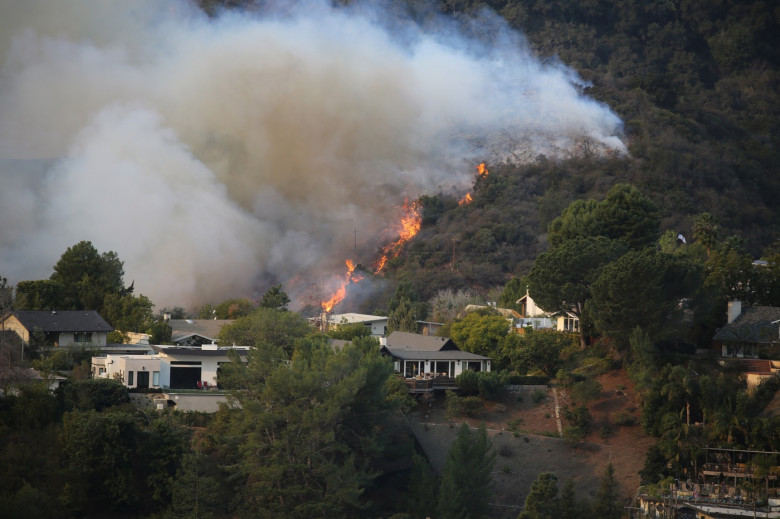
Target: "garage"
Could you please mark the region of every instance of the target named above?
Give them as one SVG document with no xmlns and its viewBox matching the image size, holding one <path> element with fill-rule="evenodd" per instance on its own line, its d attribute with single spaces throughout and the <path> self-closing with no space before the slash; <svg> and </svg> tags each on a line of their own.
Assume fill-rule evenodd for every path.
<svg viewBox="0 0 780 519">
<path fill-rule="evenodd" d="M 198 389 L 198 381 L 202 381 L 202 367 L 200 361 L 172 361 L 170 369 L 170 389 Z"/>
</svg>

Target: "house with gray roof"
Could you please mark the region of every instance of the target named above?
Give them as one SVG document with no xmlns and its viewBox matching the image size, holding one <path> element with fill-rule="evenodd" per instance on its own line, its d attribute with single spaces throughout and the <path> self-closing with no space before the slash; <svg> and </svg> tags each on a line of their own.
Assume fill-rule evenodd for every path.
<svg viewBox="0 0 780 519">
<path fill-rule="evenodd" d="M 713 347 L 724 357 L 734 357 L 780 359 L 780 307 L 760 306 L 745 306 L 739 301 L 729 301 L 727 315 L 727 324 L 717 330 L 713 338 Z"/>
<path fill-rule="evenodd" d="M 8 313 L 0 319 L 0 329 L 14 331 L 22 340 L 25 345 L 29 345 L 31 340 L 37 332 L 41 334 L 47 346 L 56 347 L 73 346 L 96 347 L 106 346 L 108 333 L 114 330 L 95 310 L 80 310 L 78 311 L 16 311 Z"/>
<path fill-rule="evenodd" d="M 491 371 L 491 358 L 468 352 L 461 351 L 450 338 L 416 334 L 406 332 L 394 331 L 390 335 L 381 349 L 382 353 L 392 358 L 396 373 L 403 375 L 405 379 L 433 380 L 436 386 L 436 380 L 451 380 L 466 370 L 481 371 Z"/>
</svg>

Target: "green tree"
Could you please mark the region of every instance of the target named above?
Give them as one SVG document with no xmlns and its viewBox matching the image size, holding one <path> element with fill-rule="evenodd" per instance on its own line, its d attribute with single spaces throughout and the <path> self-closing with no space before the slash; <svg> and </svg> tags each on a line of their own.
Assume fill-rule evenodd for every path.
<svg viewBox="0 0 780 519">
<path fill-rule="evenodd" d="M 710 257 L 711 251 L 717 242 L 718 225 L 714 217 L 711 213 L 705 212 L 695 216 L 693 220 L 693 227 L 692 229 L 694 237 L 706 248 L 708 258 Z"/>
<path fill-rule="evenodd" d="M 518 352 L 519 367 L 529 367 L 537 369 L 549 377 L 554 378 L 561 363 L 560 356 L 562 351 L 572 344 L 571 336 L 552 330 L 535 330 L 529 329 L 521 339 L 521 346 Z"/>
<path fill-rule="evenodd" d="M 399 331 L 412 333 L 416 333 L 417 329 L 417 317 L 412 304 L 409 300 L 404 298 L 398 301 L 393 310 L 389 312 L 388 319 L 387 330 L 388 334 L 394 331 Z"/>
<path fill-rule="evenodd" d="M 286 292 L 282 291 L 282 285 L 280 284 L 272 287 L 263 295 L 260 303 L 260 307 L 267 308 L 271 308 L 279 310 L 287 310 L 287 307 L 290 302 L 290 299 Z"/>
<path fill-rule="evenodd" d="M 583 322 L 585 304 L 591 297 L 591 286 L 599 277 L 605 266 L 625 253 L 627 247 L 619 242 L 603 237 L 586 237 L 567 240 L 560 245 L 538 256 L 528 277 L 530 295 L 540 307 L 549 312 L 568 311 L 580 318 L 580 343 L 582 348 L 586 346 Z"/>
<path fill-rule="evenodd" d="M 557 481 L 557 476 L 552 473 L 547 472 L 539 474 L 532 484 L 524 504 L 524 510 L 519 514 L 518 519 L 555 519 L 559 517 L 559 501 L 557 497 L 558 492 Z"/>
<path fill-rule="evenodd" d="M 16 298 L 15 305 L 18 310 L 53 310 L 62 309 L 64 294 L 64 284 L 50 280 L 33 280 L 31 281 L 20 281 L 16 287 Z"/>
<path fill-rule="evenodd" d="M 593 510 L 596 517 L 607 519 L 620 519 L 623 515 L 623 509 L 620 498 L 620 486 L 615 476 L 613 464 L 609 463 L 601 480 L 599 489 L 594 499 Z"/>
<path fill-rule="evenodd" d="M 481 355 L 493 357 L 502 341 L 510 331 L 510 324 L 505 317 L 491 312 L 475 311 L 466 314 L 463 318 L 452 325 L 450 331 L 451 337 L 461 350 L 467 351 Z"/>
<path fill-rule="evenodd" d="M 132 465 L 138 433 L 135 423 L 131 415 L 121 412 L 100 413 L 92 410 L 67 412 L 63 418 L 62 441 L 62 453 L 67 483 L 63 493 L 63 499 L 67 507 L 79 515 L 90 509 L 100 509 L 118 511 L 137 504 L 138 495 L 134 490 L 134 477 Z"/>
<path fill-rule="evenodd" d="M 224 510 L 220 510 L 219 481 L 211 475 L 207 457 L 197 450 L 183 455 L 181 464 L 172 482 L 171 508 L 176 517 L 201 519 L 210 519 L 216 517 L 221 517 Z"/>
<path fill-rule="evenodd" d="M 123 278 L 124 274 L 123 265 L 116 252 L 111 251 L 100 254 L 90 241 L 82 241 L 66 250 L 54 267 L 54 271 L 49 280 L 59 283 L 63 286 L 63 297 L 60 308 L 66 310 L 81 310 L 86 309 L 95 310 L 103 315 L 105 295 L 114 294 L 121 296 L 132 294 L 133 286 L 125 288 Z"/>
<path fill-rule="evenodd" d="M 565 484 L 561 492 L 561 496 L 559 505 L 560 519 L 581 519 L 589 515 L 582 509 L 586 506 L 585 503 L 577 503 L 574 482 L 572 479 L 568 479 Z"/>
<path fill-rule="evenodd" d="M 91 379 L 79 381 L 68 381 L 60 385 L 55 392 L 62 408 L 67 411 L 77 410 L 84 411 L 93 410 L 100 411 L 130 402 L 126 386 L 114 380 L 104 379 Z"/>
<path fill-rule="evenodd" d="M 410 283 L 406 281 L 402 281 L 398 286 L 393 296 L 388 303 L 388 323 L 387 328 L 388 334 L 394 331 L 403 331 L 412 333 L 416 333 L 417 329 L 417 320 L 424 320 L 427 316 L 427 305 L 419 300 L 419 296 L 413 289 Z"/>
<path fill-rule="evenodd" d="M 634 187 L 628 184 L 617 184 L 611 188 L 606 197 L 594 210 L 594 218 L 598 221 L 604 236 L 627 243 L 633 249 L 640 249 L 651 245 L 657 240 L 659 233 L 660 216 L 657 206 Z"/>
<path fill-rule="evenodd" d="M 631 251 L 605 267 L 591 287 L 592 296 L 588 304 L 589 314 L 598 330 L 616 340 L 620 347 L 626 347 L 631 333 L 637 326 L 654 340 L 669 339 L 682 332 L 681 323 L 683 312 L 680 303 L 681 299 L 694 297 L 701 285 L 701 268 L 684 258 L 656 252 L 653 248 L 640 251 Z"/>
<path fill-rule="evenodd" d="M 342 318 L 342 321 L 336 326 L 331 327 L 327 332 L 328 336 L 334 339 L 347 340 L 352 340 L 358 337 L 369 337 L 371 334 L 371 329 L 362 323 L 349 323 L 346 318 Z"/>
<path fill-rule="evenodd" d="M 406 508 L 409 512 L 410 517 L 414 519 L 425 519 L 433 516 L 436 509 L 437 486 L 438 482 L 427 459 L 415 453 L 412 457 L 412 467 L 407 488 L 409 497 Z"/>
<path fill-rule="evenodd" d="M 102 315 L 115 329 L 127 332 L 145 332 L 154 321 L 153 309 L 154 305 L 150 299 L 143 295 L 135 296 L 128 294 L 123 296 L 118 294 L 107 294 L 104 298 L 104 309 Z"/>
<path fill-rule="evenodd" d="M 149 334 L 149 343 L 157 345 L 170 344 L 172 337 L 172 328 L 167 320 L 157 319 L 147 328 L 145 333 Z"/>
<path fill-rule="evenodd" d="M 267 308 L 258 308 L 250 315 L 236 319 L 233 323 L 222 327 L 219 336 L 219 343 L 227 346 L 231 344 L 257 346 L 265 344 L 284 349 L 288 355 L 291 355 L 295 339 L 303 337 L 313 330 L 305 318 L 296 313 Z"/>
<path fill-rule="evenodd" d="M 668 476 L 668 471 L 667 467 L 668 461 L 663 452 L 657 444 L 653 444 L 647 451 L 646 459 L 642 468 L 639 472 L 640 478 L 640 485 L 654 484 Z"/>
<path fill-rule="evenodd" d="M 443 471 L 437 510 L 440 517 L 461 517 L 468 519 L 488 517 L 488 500 L 491 494 L 492 482 L 491 474 L 495 461 L 496 454 L 488 437 L 484 424 L 474 432 L 464 423 L 459 430 L 457 437 L 449 450 Z"/>
<path fill-rule="evenodd" d="M 497 303 L 503 308 L 518 309 L 516 302 L 527 293 L 527 279 L 524 277 L 514 277 L 504 286 Z"/>
<path fill-rule="evenodd" d="M 601 236 L 622 241 L 632 248 L 640 249 L 652 244 L 658 237 L 660 218 L 657 206 L 632 185 L 619 183 L 612 187 L 603 201 L 587 200 L 578 200 L 570 204 L 550 225 L 548 231 L 548 239 L 553 247 L 561 246 L 566 240 L 591 236 Z"/>
<path fill-rule="evenodd" d="M 249 299 L 243 298 L 233 298 L 221 302 L 214 308 L 212 313 L 210 316 L 204 317 L 210 319 L 214 318 L 221 319 L 235 319 L 249 315 L 257 308 Z"/>
<path fill-rule="evenodd" d="M 271 346 L 259 348 L 246 365 L 236 363 L 230 367 L 242 380 L 241 389 L 231 396 L 240 403 L 242 411 L 233 414 L 229 434 L 216 439 L 223 443 L 222 452 L 235 451 L 235 457 L 230 459 L 242 477 L 233 483 L 243 497 L 239 509 L 244 513 L 259 517 L 293 518 L 304 517 L 320 518 L 353 516 L 360 509 L 363 490 L 377 475 L 368 466 L 378 454 L 378 432 L 389 408 L 385 400 L 385 384 L 392 371 L 392 364 L 380 355 L 378 349 L 359 339 L 335 352 L 324 339 L 310 337 L 297 342 L 292 359 L 286 363 Z M 261 310 L 287 314 L 276 310 Z"/>
<path fill-rule="evenodd" d="M 706 265 L 706 273 L 705 286 L 716 291 L 713 296 L 718 302 L 718 313 L 723 315 L 726 301 L 737 300 L 749 305 L 764 302 L 757 300 L 757 296 L 761 294 L 759 287 L 761 284 L 759 271 L 753 265 L 753 260 L 751 255 L 732 247 L 722 247 L 718 250 L 713 252 Z"/>
<path fill-rule="evenodd" d="M 577 238 L 584 238 L 590 236 L 599 236 L 603 235 L 603 231 L 602 226 L 594 215 L 594 213 L 599 204 L 596 200 L 576 200 L 563 210 L 560 215 L 552 221 L 548 229 L 548 240 L 553 247 L 557 247 L 567 240 Z"/>
</svg>

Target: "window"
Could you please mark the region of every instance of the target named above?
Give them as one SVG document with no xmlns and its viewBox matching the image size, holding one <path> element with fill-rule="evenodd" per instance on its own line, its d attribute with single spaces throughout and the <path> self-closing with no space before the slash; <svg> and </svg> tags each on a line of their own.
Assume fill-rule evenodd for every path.
<svg viewBox="0 0 780 519">
<path fill-rule="evenodd" d="M 132 371 L 128 371 L 128 383 L 127 381 L 128 386 L 130 386 L 134 385 L 134 372 Z"/>
<path fill-rule="evenodd" d="M 92 333 L 90 332 L 76 332 L 74 335 L 74 342 L 79 343 L 87 343 L 92 342 Z"/>
<path fill-rule="evenodd" d="M 159 386 L 160 371 L 154 371 L 153 374 L 153 380 L 152 384 L 156 387 Z"/>
</svg>

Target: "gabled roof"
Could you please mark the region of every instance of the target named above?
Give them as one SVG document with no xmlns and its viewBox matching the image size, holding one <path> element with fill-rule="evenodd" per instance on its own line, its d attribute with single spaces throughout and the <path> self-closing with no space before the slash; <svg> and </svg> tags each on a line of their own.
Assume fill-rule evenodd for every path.
<svg viewBox="0 0 780 519">
<path fill-rule="evenodd" d="M 81 310 L 79 311 L 16 311 L 11 313 L 29 332 L 37 328 L 45 332 L 110 332 L 114 330 L 95 310 Z"/>
<path fill-rule="evenodd" d="M 230 320 L 222 320 L 204 319 L 198 320 L 185 319 L 181 320 L 170 320 L 168 323 L 172 329 L 171 342 L 179 342 L 188 338 L 196 335 L 212 341 L 216 341 L 219 335 L 221 328 L 226 324 L 234 322 Z"/>
<path fill-rule="evenodd" d="M 410 333 L 408 332 L 394 331 L 387 337 L 386 348 L 394 352 L 398 350 L 425 351 L 436 351 L 459 350 L 450 338 Z"/>
<path fill-rule="evenodd" d="M 777 342 L 780 334 L 780 307 L 760 306 L 743 307 L 739 316 L 732 322 L 717 330 L 713 340 L 728 342 L 743 342 L 764 343 Z"/>
<path fill-rule="evenodd" d="M 370 323 L 374 322 L 385 321 L 389 319 L 387 316 L 381 316 L 353 313 L 346 313 L 342 314 L 332 314 L 328 316 L 329 323 L 340 324 L 343 320 L 349 323 Z"/>
<path fill-rule="evenodd" d="M 468 352 L 457 350 L 431 351 L 409 350 L 392 350 L 384 346 L 381 351 L 399 359 L 406 360 L 451 361 L 451 360 L 460 361 L 478 361 L 491 360 L 491 358 Z"/>
</svg>

